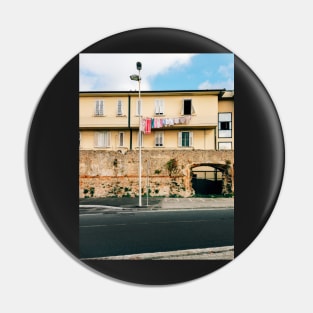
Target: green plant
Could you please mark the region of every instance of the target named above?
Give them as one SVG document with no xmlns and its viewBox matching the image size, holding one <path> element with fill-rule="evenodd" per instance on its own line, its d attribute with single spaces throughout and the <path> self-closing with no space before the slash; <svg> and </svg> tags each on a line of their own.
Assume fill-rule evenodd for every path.
<svg viewBox="0 0 313 313">
<path fill-rule="evenodd" d="M 171 159 L 166 163 L 166 167 L 168 171 L 170 177 L 171 177 L 173 173 L 177 172 L 178 163 L 176 159 Z"/>
<path fill-rule="evenodd" d="M 161 172 L 161 170 L 157 169 L 153 172 L 156 174 L 160 174 Z"/>
<path fill-rule="evenodd" d="M 94 196 L 95 188 L 94 187 L 90 187 L 90 194 L 92 198 Z"/>
<path fill-rule="evenodd" d="M 117 167 L 118 163 L 118 160 L 116 159 L 114 159 L 113 164 L 114 167 Z"/>
<path fill-rule="evenodd" d="M 169 198 L 181 198 L 183 197 L 177 194 L 171 194 L 170 193 Z"/>
</svg>

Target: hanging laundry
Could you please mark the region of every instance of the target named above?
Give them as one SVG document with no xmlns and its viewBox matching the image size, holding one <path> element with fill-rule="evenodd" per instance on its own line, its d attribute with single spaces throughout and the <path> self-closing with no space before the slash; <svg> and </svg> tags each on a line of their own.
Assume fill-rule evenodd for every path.
<svg viewBox="0 0 313 313">
<path fill-rule="evenodd" d="M 150 134 L 151 132 L 151 118 L 146 118 L 145 121 L 144 134 Z"/>
<path fill-rule="evenodd" d="M 163 127 L 163 119 L 159 119 L 159 126 L 160 128 Z"/>
<path fill-rule="evenodd" d="M 186 124 L 190 124 L 189 123 L 191 119 L 191 116 L 187 116 L 185 117 L 186 119 Z"/>
</svg>

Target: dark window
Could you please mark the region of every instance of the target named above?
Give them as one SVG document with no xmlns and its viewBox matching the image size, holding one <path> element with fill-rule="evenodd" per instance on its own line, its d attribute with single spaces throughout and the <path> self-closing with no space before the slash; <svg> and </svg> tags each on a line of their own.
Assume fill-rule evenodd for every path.
<svg viewBox="0 0 313 313">
<path fill-rule="evenodd" d="M 220 130 L 230 130 L 230 122 L 220 122 Z"/>
<path fill-rule="evenodd" d="M 184 100 L 184 115 L 191 115 L 192 102 L 191 99 L 186 99 L 188 100 Z"/>
<path fill-rule="evenodd" d="M 182 146 L 185 147 L 189 147 L 189 132 L 182 132 Z"/>
</svg>

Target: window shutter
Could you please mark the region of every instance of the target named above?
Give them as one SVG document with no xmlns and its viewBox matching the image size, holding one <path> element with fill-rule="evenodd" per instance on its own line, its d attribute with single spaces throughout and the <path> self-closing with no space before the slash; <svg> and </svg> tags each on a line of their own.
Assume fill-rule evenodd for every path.
<svg viewBox="0 0 313 313">
<path fill-rule="evenodd" d="M 158 100 L 155 100 L 155 113 L 156 115 L 159 114 L 159 104 Z"/>
<path fill-rule="evenodd" d="M 178 132 L 178 146 L 181 147 L 182 147 L 182 132 Z"/>
<path fill-rule="evenodd" d="M 95 104 L 95 110 L 94 114 L 97 115 L 99 115 L 99 109 L 100 109 L 99 105 L 99 101 L 97 100 Z"/>
<path fill-rule="evenodd" d="M 104 103 L 102 99 L 100 102 L 100 115 L 104 115 Z"/>
<path fill-rule="evenodd" d="M 162 100 L 160 100 L 160 105 L 159 112 L 160 114 L 164 114 L 165 110 L 164 105 L 164 101 Z"/>
<path fill-rule="evenodd" d="M 103 132 L 95 132 L 95 145 L 96 147 L 100 147 L 103 146 L 104 139 L 104 135 Z"/>
<path fill-rule="evenodd" d="M 117 115 L 122 115 L 123 113 L 123 105 L 121 100 L 118 100 L 117 105 Z"/>
<path fill-rule="evenodd" d="M 158 115 L 164 114 L 164 101 L 161 99 L 156 99 L 155 102 L 155 114 Z"/>
<path fill-rule="evenodd" d="M 164 132 L 161 132 L 160 134 L 160 138 L 159 142 L 160 146 L 164 146 Z"/>
<path fill-rule="evenodd" d="M 193 145 L 193 132 L 189 132 L 189 146 L 192 147 Z"/>
<path fill-rule="evenodd" d="M 184 115 L 184 100 L 182 100 L 181 114 L 182 115 Z"/>
<path fill-rule="evenodd" d="M 193 104 L 191 107 L 191 114 L 195 114 L 195 110 Z"/>
<path fill-rule="evenodd" d="M 111 133 L 110 132 L 106 132 L 107 142 L 106 143 L 106 147 L 110 147 L 111 137 Z"/>
<path fill-rule="evenodd" d="M 100 116 L 104 115 L 104 104 L 103 100 L 96 100 L 95 109 L 95 114 L 96 116 Z"/>
<path fill-rule="evenodd" d="M 124 146 L 124 134 L 125 133 L 121 132 L 119 134 L 119 145 L 120 147 Z"/>
</svg>

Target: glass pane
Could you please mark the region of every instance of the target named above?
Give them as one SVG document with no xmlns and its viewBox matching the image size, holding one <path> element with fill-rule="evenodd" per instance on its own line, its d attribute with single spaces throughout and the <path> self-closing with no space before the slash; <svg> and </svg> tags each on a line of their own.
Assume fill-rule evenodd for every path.
<svg viewBox="0 0 313 313">
<path fill-rule="evenodd" d="M 219 122 L 227 122 L 231 121 L 231 113 L 219 113 Z"/>
<path fill-rule="evenodd" d="M 231 130 L 219 130 L 219 137 L 226 138 L 231 138 L 232 136 Z"/>
<path fill-rule="evenodd" d="M 219 150 L 231 150 L 231 142 L 219 142 Z"/>
</svg>

